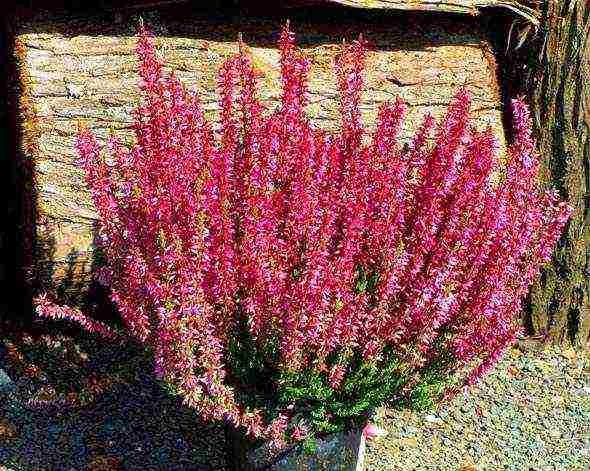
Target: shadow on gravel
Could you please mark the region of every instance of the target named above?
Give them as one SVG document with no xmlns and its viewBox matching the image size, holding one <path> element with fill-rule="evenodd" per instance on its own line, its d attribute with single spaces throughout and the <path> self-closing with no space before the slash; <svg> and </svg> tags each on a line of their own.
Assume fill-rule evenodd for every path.
<svg viewBox="0 0 590 471">
<path fill-rule="evenodd" d="M 55 325 L 51 335 L 33 337 L 33 342 L 8 338 L 0 339 L 0 367 L 14 383 L 0 388 L 0 464 L 11 470 L 219 470 L 226 469 L 223 426 L 202 423 L 196 413 L 182 404 L 181 399 L 170 394 L 153 378 L 149 358 L 131 346 L 105 345 L 82 335 L 73 337 L 55 336 Z M 82 352 L 84 366 L 76 363 L 77 352 Z"/>
</svg>

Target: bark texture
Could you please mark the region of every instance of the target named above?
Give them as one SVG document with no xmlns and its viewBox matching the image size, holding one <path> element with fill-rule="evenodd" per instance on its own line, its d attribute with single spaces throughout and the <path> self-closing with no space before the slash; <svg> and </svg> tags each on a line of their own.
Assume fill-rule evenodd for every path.
<svg viewBox="0 0 590 471">
<path fill-rule="evenodd" d="M 570 344 L 577 348 L 589 347 L 590 334 L 590 38 L 590 3 L 586 0 L 545 0 L 542 12 L 542 26 L 530 65 L 527 87 L 532 102 L 540 152 L 543 158 L 546 181 L 558 189 L 574 208 L 575 212 L 554 252 L 553 260 L 542 272 L 533 287 L 525 319 L 532 334 L 544 336 L 548 342 L 559 345 Z"/>
<path fill-rule="evenodd" d="M 22 135 L 20 149 L 23 163 L 30 167 L 29 212 L 25 214 L 30 236 L 27 249 L 30 253 L 29 273 L 37 289 L 52 291 L 71 304 L 80 302 L 90 282 L 92 270 L 99 262 L 94 246 L 96 214 L 80 170 L 75 165 L 74 141 L 78 121 L 82 120 L 103 139 L 111 129 L 131 143 L 131 111 L 140 99 L 134 51 L 135 22 L 131 20 L 116 24 L 91 18 L 83 20 L 68 19 L 24 24 L 19 27 L 15 51 L 18 66 L 20 91 L 19 120 Z M 370 128 L 374 127 L 377 104 L 400 95 L 410 106 L 401 137 L 406 143 L 420 123 L 423 114 L 429 110 L 439 119 L 460 84 L 468 86 L 474 95 L 472 111 L 478 127 L 491 126 L 504 146 L 501 100 L 497 82 L 496 65 L 487 35 L 476 21 L 468 17 L 461 18 L 408 14 L 391 17 L 384 13 L 362 22 L 349 13 L 339 18 L 333 9 L 329 21 L 290 17 L 300 45 L 312 60 L 309 113 L 316 126 L 334 130 L 338 125 L 336 85 L 331 64 L 344 36 L 348 42 L 361 34 L 374 44 L 375 51 L 370 57 L 362 106 L 363 118 Z M 277 34 L 286 17 L 232 19 L 222 16 L 172 15 L 146 21 L 156 30 L 161 54 L 183 82 L 199 91 L 209 118 L 217 119 L 216 73 L 222 61 L 237 50 L 236 36 L 241 32 L 253 55 L 255 64 L 267 75 L 261 84 L 261 97 L 272 109 L 277 103 L 280 91 Z"/>
</svg>

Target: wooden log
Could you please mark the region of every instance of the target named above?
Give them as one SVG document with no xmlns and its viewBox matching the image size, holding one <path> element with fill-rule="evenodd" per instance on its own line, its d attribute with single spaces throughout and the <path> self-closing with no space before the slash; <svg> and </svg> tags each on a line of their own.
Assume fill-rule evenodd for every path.
<svg viewBox="0 0 590 471">
<path fill-rule="evenodd" d="M 531 7 L 537 4 L 534 0 L 278 0 L 284 6 L 315 6 L 330 3 L 347 6 L 354 8 L 414 11 L 429 11 L 440 13 L 465 14 L 475 16 L 480 15 L 490 8 L 506 9 L 535 25 L 539 23 L 539 11 Z M 117 11 L 144 10 L 148 8 L 182 5 L 191 3 L 191 0 L 100 0 L 92 7 L 107 11 Z M 67 0 L 53 1 L 48 5 L 44 1 L 30 0 L 32 8 L 46 8 L 50 5 L 54 8 L 63 8 L 79 10 L 89 6 L 79 0 Z M 244 7 L 260 4 L 259 0 L 225 0 L 225 5 L 230 5 Z M 223 2 L 223 0 L 211 0 L 217 3 Z"/>
<path fill-rule="evenodd" d="M 466 14 L 474 16 L 480 15 L 486 8 L 500 8 L 509 10 L 533 24 L 539 24 L 538 12 L 527 4 L 532 2 L 509 0 L 328 0 L 328 1 L 339 4 L 356 8 L 375 9 L 392 9 L 408 11 L 430 11 L 440 13 L 451 13 Z M 317 4 L 323 0 L 291 0 L 295 2 L 304 1 L 309 4 Z"/>
<path fill-rule="evenodd" d="M 21 158 L 30 168 L 30 213 L 31 245 L 30 276 L 38 289 L 51 291 L 72 304 L 79 303 L 91 280 L 91 274 L 98 261 L 93 241 L 97 216 L 76 160 L 74 142 L 78 121 L 83 120 L 103 140 L 111 128 L 131 144 L 131 111 L 140 98 L 137 82 L 134 33 L 136 24 L 131 21 L 116 23 L 95 18 L 66 20 L 31 21 L 18 27 L 15 51 L 19 73 L 20 97 Z M 341 16 L 333 8 L 328 19 L 290 16 L 299 44 L 312 61 L 309 114 L 316 126 L 332 130 L 338 128 L 337 89 L 331 65 L 343 39 L 354 40 L 360 33 L 375 46 L 370 56 L 362 105 L 362 117 L 370 129 L 374 127 L 378 103 L 401 96 L 410 107 L 401 134 L 401 141 L 407 143 L 427 111 L 440 118 L 458 87 L 465 84 L 473 93 L 473 116 L 478 127 L 491 126 L 504 146 L 502 110 L 495 63 L 486 31 L 470 17 L 458 18 L 417 14 L 378 15 L 360 22 L 349 12 Z M 285 20 L 285 16 L 228 18 L 186 13 L 163 14 L 151 24 L 158 34 L 157 44 L 169 70 L 174 69 L 182 82 L 199 90 L 208 118 L 217 120 L 216 74 L 222 61 L 237 51 L 237 34 L 241 32 L 253 55 L 256 66 L 267 75 L 262 81 L 261 97 L 271 108 L 276 106 L 280 91 L 277 34 Z"/>
</svg>

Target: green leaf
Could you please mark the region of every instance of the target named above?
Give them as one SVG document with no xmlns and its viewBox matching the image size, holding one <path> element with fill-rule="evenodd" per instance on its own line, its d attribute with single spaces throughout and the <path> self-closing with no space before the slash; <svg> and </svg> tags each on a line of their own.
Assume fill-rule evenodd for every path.
<svg viewBox="0 0 590 471">
<path fill-rule="evenodd" d="M 317 439 L 313 436 L 309 436 L 304 440 L 303 445 L 303 450 L 306 455 L 310 455 L 314 453 L 317 449 L 318 443 L 317 444 Z"/>
</svg>

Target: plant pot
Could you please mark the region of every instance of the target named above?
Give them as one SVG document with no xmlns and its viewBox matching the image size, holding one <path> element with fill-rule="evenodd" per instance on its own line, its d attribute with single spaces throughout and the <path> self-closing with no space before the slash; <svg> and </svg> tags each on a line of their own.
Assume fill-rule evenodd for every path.
<svg viewBox="0 0 590 471">
<path fill-rule="evenodd" d="M 234 471 L 293 471 L 316 470 L 364 471 L 365 439 L 362 429 L 332 434 L 322 439 L 318 439 L 316 450 L 310 454 L 306 454 L 301 444 L 276 452 L 271 452 L 268 443 L 255 443 L 248 439 L 231 427 L 227 426 L 226 431 L 227 456 L 229 468 Z"/>
</svg>

